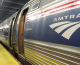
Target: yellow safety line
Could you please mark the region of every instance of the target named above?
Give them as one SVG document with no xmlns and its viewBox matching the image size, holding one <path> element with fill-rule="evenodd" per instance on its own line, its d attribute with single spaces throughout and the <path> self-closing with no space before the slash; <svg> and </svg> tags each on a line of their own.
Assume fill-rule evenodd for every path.
<svg viewBox="0 0 80 65">
<path fill-rule="evenodd" d="M 20 65 L 8 52 L 0 43 L 0 65 Z"/>
</svg>

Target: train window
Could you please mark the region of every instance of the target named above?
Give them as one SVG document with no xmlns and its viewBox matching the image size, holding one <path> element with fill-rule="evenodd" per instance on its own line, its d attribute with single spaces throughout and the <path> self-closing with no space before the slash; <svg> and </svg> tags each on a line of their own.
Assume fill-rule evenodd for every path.
<svg viewBox="0 0 80 65">
<path fill-rule="evenodd" d="M 39 6 L 40 0 L 35 0 L 31 3 L 29 11 L 30 12 L 34 10 L 39 8 Z"/>
<path fill-rule="evenodd" d="M 33 8 L 34 9 L 38 7 L 38 3 L 34 5 Z"/>
<path fill-rule="evenodd" d="M 3 34 L 4 32 L 4 27 L 2 30 Z"/>
<path fill-rule="evenodd" d="M 52 2 L 57 0 L 41 0 L 40 7 L 42 7 L 47 4 L 51 3 Z"/>
</svg>

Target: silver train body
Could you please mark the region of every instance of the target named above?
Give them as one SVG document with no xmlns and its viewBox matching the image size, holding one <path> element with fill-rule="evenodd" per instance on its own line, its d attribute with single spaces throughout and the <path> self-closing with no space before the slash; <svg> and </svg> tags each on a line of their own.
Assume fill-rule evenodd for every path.
<svg viewBox="0 0 80 65">
<path fill-rule="evenodd" d="M 25 61 L 32 65 L 80 65 L 80 0 L 32 0 L 30 1 L 24 5 L 22 9 L 14 14 L 3 22 L 3 23 L 0 24 L 0 41 L 10 49 L 16 53 Z"/>
</svg>

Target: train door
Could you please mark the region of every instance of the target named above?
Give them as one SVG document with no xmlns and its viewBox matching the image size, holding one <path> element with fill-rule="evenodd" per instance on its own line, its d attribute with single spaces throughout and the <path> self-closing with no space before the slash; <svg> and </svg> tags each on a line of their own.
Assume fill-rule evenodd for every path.
<svg viewBox="0 0 80 65">
<path fill-rule="evenodd" d="M 27 14 L 28 9 L 26 9 L 21 16 L 19 24 L 18 33 L 18 41 L 19 49 L 19 53 L 23 55 L 24 51 L 24 50 L 23 37 L 24 27 L 25 17 Z"/>
</svg>

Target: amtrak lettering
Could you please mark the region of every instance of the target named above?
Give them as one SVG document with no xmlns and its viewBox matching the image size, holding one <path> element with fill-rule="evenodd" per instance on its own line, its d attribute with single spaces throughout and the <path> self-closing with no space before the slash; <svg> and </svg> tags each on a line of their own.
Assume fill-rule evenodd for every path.
<svg viewBox="0 0 80 65">
<path fill-rule="evenodd" d="M 71 26 L 72 26 L 72 27 L 63 32 L 61 36 L 62 36 L 67 39 L 69 40 L 70 38 L 77 29 L 80 28 L 80 21 L 76 22 L 75 20 L 75 22 L 69 21 L 64 21 L 64 20 L 74 19 L 77 18 L 75 19 L 80 18 L 80 13 L 76 14 L 78 15 L 73 14 L 59 17 L 58 18 L 54 18 L 54 20 L 55 22 L 58 21 L 62 21 L 64 22 L 61 22 L 55 23 L 54 23 L 48 26 L 52 29 L 53 29 L 58 26 L 59 26 L 61 27 L 55 28 L 57 29 L 53 30 L 59 34 L 65 29 Z M 71 32 L 69 32 L 70 30 Z M 62 26 L 60 26 L 60 25 L 61 25 Z M 71 30 L 72 30 L 73 31 L 71 31 Z M 67 36 L 67 34 L 68 34 L 68 35 Z"/>
<path fill-rule="evenodd" d="M 26 30 L 32 30 L 32 28 L 26 28 Z"/>
<path fill-rule="evenodd" d="M 63 16 L 56 18 L 54 18 L 54 21 L 58 21 L 70 19 L 79 18 L 80 17 L 80 13 L 78 13 L 77 17 L 75 14 Z"/>
</svg>

